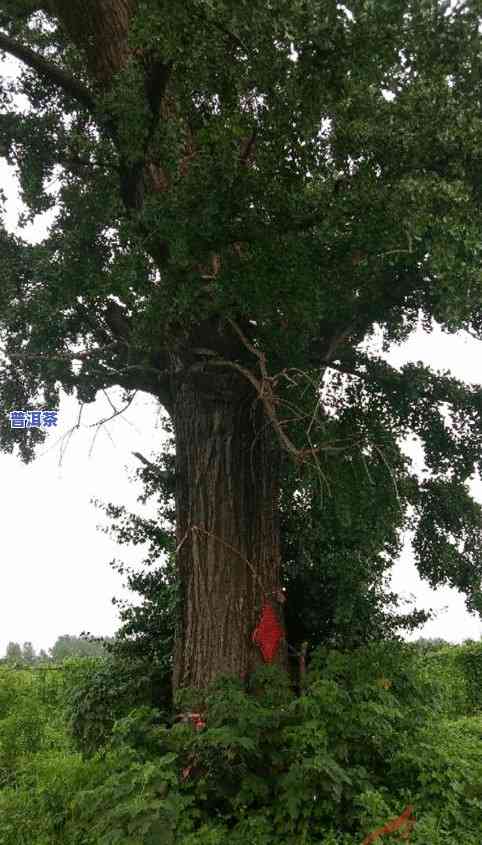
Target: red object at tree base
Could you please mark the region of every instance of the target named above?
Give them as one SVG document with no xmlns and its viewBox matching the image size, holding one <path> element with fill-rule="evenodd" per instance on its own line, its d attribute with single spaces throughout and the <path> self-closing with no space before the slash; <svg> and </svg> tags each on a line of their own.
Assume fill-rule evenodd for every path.
<svg viewBox="0 0 482 845">
<path fill-rule="evenodd" d="M 262 612 L 260 621 L 257 627 L 253 633 L 252 639 L 259 647 L 263 656 L 264 661 L 270 663 L 274 659 L 280 643 L 284 635 L 284 631 L 279 621 L 273 608 L 269 603 L 265 603 Z"/>
</svg>

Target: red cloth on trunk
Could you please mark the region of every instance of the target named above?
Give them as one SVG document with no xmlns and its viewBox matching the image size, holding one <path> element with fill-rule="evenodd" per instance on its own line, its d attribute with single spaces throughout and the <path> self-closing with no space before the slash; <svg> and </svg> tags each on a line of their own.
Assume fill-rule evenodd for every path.
<svg viewBox="0 0 482 845">
<path fill-rule="evenodd" d="M 284 635 L 283 629 L 279 621 L 273 608 L 269 603 L 265 603 L 262 612 L 260 621 L 252 636 L 253 641 L 259 646 L 265 662 L 271 662 L 276 654 L 280 643 Z"/>
</svg>

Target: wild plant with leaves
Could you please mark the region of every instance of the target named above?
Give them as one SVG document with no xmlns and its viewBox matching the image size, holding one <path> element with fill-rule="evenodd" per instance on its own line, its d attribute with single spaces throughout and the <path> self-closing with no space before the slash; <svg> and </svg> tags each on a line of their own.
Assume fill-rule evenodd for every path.
<svg viewBox="0 0 482 845">
<path fill-rule="evenodd" d="M 359 845 L 413 805 L 415 822 L 409 845 L 479 845 L 482 794 L 480 692 L 475 706 L 460 705 L 453 720 L 451 689 L 458 680 L 451 655 L 432 653 L 442 671 L 433 673 L 430 658 L 403 644 L 385 643 L 368 645 L 349 654 L 319 649 L 312 659 L 304 695 L 295 698 L 280 667 L 262 666 L 254 674 L 255 694 L 249 694 L 237 678 L 218 678 L 209 690 L 182 690 L 186 705 L 203 707 L 207 723 L 201 730 L 184 721 L 167 721 L 157 708 L 133 704 L 143 685 L 117 673 L 115 695 L 103 697 L 104 713 L 93 707 L 84 683 L 91 675 L 91 691 L 101 692 L 107 676 L 98 658 L 71 658 L 60 672 L 0 669 L 0 839 L 4 845 L 216 845 L 252 843 L 256 845 Z M 61 718 L 64 695 L 74 714 L 80 702 L 90 713 L 89 732 L 76 732 L 74 748 Z M 482 665 L 482 648 L 456 649 L 462 666 Z M 106 715 L 115 716 L 108 726 Z"/>
</svg>

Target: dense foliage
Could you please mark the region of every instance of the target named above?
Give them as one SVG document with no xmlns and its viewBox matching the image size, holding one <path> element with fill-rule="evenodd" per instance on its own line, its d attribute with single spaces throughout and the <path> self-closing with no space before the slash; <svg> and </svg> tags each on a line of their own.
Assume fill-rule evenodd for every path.
<svg viewBox="0 0 482 845">
<path fill-rule="evenodd" d="M 0 2 L 0 48 L 23 63 L 18 78 L 3 80 L 0 119 L 1 150 L 19 176 L 27 221 L 49 208 L 57 213 L 44 242 L 33 245 L 3 229 L 0 240 L 3 278 L 0 313 L 5 358 L 0 381 L 1 404 L 5 409 L 56 407 L 61 387 L 86 402 L 109 385 L 151 392 L 170 410 L 179 384 L 194 372 L 222 385 L 223 366 L 255 384 L 262 405 L 271 384 L 276 412 L 269 422 L 291 456 L 316 455 L 315 463 L 285 480 L 285 502 L 296 488 L 304 502 L 282 518 L 304 524 L 296 550 L 288 537 L 284 556 L 299 565 L 284 575 L 293 595 L 326 597 L 323 619 L 292 605 L 298 639 L 336 638 L 343 625 L 348 639 L 366 635 L 373 597 L 398 546 L 401 529 L 410 521 L 420 573 L 433 585 L 449 583 L 465 593 L 470 609 L 481 609 L 481 513 L 467 487 L 481 457 L 481 390 L 414 362 L 396 371 L 370 349 L 369 340 L 380 331 L 386 348 L 407 338 L 421 320 L 428 331 L 436 320 L 447 333 L 465 330 L 480 340 L 482 323 L 480 263 L 481 160 L 479 3 L 412 0 L 240 3 L 222 0 L 173 4 L 124 0 L 103 5 L 52 0 Z M 0 417 L 2 447 L 30 460 L 45 434 L 39 429 L 12 431 L 5 416 Z M 420 438 L 427 468 L 426 477 L 416 478 L 402 445 L 408 436 Z M 233 347 L 232 322 L 242 327 L 249 346 Z M 323 568 L 311 556 L 324 537 Z"/>
<path fill-rule="evenodd" d="M 254 680 L 255 695 L 250 695 L 233 679 L 222 679 L 200 699 L 198 691 L 183 691 L 183 706 L 197 705 L 206 725 L 197 730 L 189 723 L 174 723 L 140 695 L 135 703 L 134 675 L 123 679 L 102 660 L 81 659 L 65 664 L 61 672 L 0 669 L 0 839 L 4 845 L 215 845 L 251 842 L 257 845 L 360 845 L 365 835 L 401 813 L 408 803 L 414 806 L 416 824 L 409 841 L 413 845 L 479 845 L 482 802 L 482 697 L 458 702 L 458 714 L 453 713 L 452 693 L 466 670 L 468 681 L 482 666 L 481 644 L 423 652 L 419 648 L 375 642 L 350 654 L 319 649 L 311 663 L 305 695 L 295 698 L 276 667 L 261 668 Z M 75 723 L 88 709 L 91 701 L 90 725 L 103 726 L 95 738 L 75 731 Z M 103 697 L 95 694 L 103 684 Z"/>
</svg>

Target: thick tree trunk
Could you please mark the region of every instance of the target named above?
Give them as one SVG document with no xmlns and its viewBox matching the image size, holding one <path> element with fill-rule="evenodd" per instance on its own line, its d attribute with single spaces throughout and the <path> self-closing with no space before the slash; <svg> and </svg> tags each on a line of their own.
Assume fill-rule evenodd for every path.
<svg viewBox="0 0 482 845">
<path fill-rule="evenodd" d="M 137 5 L 136 0 L 45 0 L 44 7 L 60 19 L 76 46 L 83 51 L 87 59 L 89 72 L 103 88 L 111 83 L 113 76 L 125 67 L 130 56 L 128 41 L 129 29 Z"/>
<path fill-rule="evenodd" d="M 188 686 L 203 689 L 218 675 L 227 673 L 245 679 L 262 660 L 259 649 L 252 639 L 264 603 L 269 600 L 282 624 L 282 608 L 279 602 L 279 582 L 280 560 L 278 515 L 280 453 L 260 406 L 242 384 L 225 383 L 226 393 L 209 396 L 189 379 L 178 390 L 173 414 L 176 438 L 176 493 L 178 564 L 181 582 L 181 610 L 175 648 L 173 682 L 174 690 Z M 274 661 L 285 665 L 285 646 L 282 642 Z M 215 376 L 218 388 L 219 370 Z"/>
</svg>

